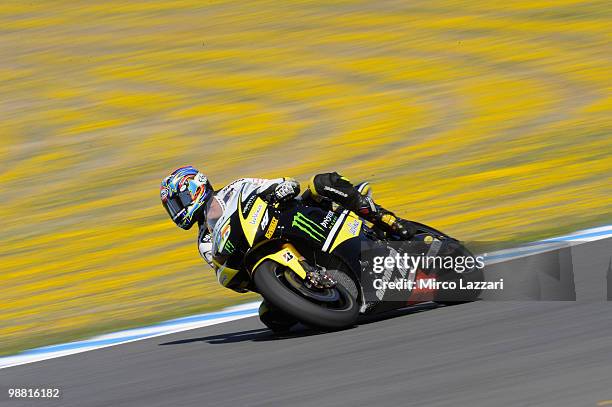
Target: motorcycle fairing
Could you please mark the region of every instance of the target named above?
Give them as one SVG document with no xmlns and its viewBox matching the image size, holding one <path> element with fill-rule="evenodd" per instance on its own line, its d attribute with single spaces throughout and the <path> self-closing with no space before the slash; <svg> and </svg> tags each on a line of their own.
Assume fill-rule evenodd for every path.
<svg viewBox="0 0 612 407">
<path fill-rule="evenodd" d="M 289 268 L 293 271 L 304 280 L 306 277 L 306 272 L 300 263 L 299 260 L 301 256 L 293 245 L 289 244 L 285 244 L 282 249 L 276 252 L 267 255 L 263 257 L 254 265 L 253 270 L 255 270 L 263 261 L 267 260 L 271 260 L 284 266 Z"/>
<path fill-rule="evenodd" d="M 347 210 L 344 210 L 333 225 L 323 245 L 322 250 L 331 253 L 341 244 L 350 239 L 358 237 L 360 234 L 363 222 L 356 214 Z"/>
</svg>

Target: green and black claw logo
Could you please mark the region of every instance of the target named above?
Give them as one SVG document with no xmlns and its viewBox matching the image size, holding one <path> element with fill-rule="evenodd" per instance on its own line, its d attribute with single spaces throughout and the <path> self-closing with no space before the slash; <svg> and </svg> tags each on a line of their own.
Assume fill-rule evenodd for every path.
<svg viewBox="0 0 612 407">
<path fill-rule="evenodd" d="M 294 216 L 292 226 L 299 229 L 308 235 L 313 239 L 320 242 L 325 239 L 325 229 L 320 225 L 301 213 L 297 212 Z"/>
<path fill-rule="evenodd" d="M 233 244 L 228 240 L 225 245 L 224 248 L 224 249 L 228 254 L 232 254 L 234 252 L 235 248 Z"/>
</svg>

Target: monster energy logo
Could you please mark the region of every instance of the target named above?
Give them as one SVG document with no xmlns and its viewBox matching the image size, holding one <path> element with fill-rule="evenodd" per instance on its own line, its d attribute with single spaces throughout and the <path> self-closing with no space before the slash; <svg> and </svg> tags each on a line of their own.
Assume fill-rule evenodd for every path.
<svg viewBox="0 0 612 407">
<path fill-rule="evenodd" d="M 228 240 L 225 245 L 224 248 L 227 252 L 227 253 L 231 254 L 234 250 L 235 248 L 233 244 Z"/>
<path fill-rule="evenodd" d="M 324 233 L 324 228 L 312 220 L 301 213 L 297 212 L 294 216 L 292 226 L 297 228 L 309 235 L 313 239 L 318 241 L 322 241 L 325 237 Z"/>
</svg>

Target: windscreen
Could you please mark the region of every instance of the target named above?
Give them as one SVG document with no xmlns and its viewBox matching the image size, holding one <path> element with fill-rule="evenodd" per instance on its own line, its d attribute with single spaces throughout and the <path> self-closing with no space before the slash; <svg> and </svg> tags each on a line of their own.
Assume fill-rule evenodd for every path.
<svg viewBox="0 0 612 407">
<path fill-rule="evenodd" d="M 211 235 L 213 231 L 217 222 L 222 215 L 223 214 L 223 210 L 216 197 L 213 197 L 213 199 L 210 199 L 207 205 L 206 212 L 206 220 L 208 229 Z"/>
</svg>

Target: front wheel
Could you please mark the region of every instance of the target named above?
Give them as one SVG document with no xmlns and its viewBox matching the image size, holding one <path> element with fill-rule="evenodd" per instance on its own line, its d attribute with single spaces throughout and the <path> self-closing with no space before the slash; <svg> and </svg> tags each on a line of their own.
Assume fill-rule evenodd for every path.
<svg viewBox="0 0 612 407">
<path fill-rule="evenodd" d="M 333 288 L 317 291 L 309 291 L 304 285 L 296 287 L 297 279 L 292 278 L 292 271 L 270 260 L 265 260 L 254 271 L 254 281 L 257 288 L 264 299 L 301 322 L 313 327 L 331 330 L 343 329 L 354 325 L 358 317 L 359 307 L 357 301 L 342 285 L 338 284 Z"/>
</svg>

